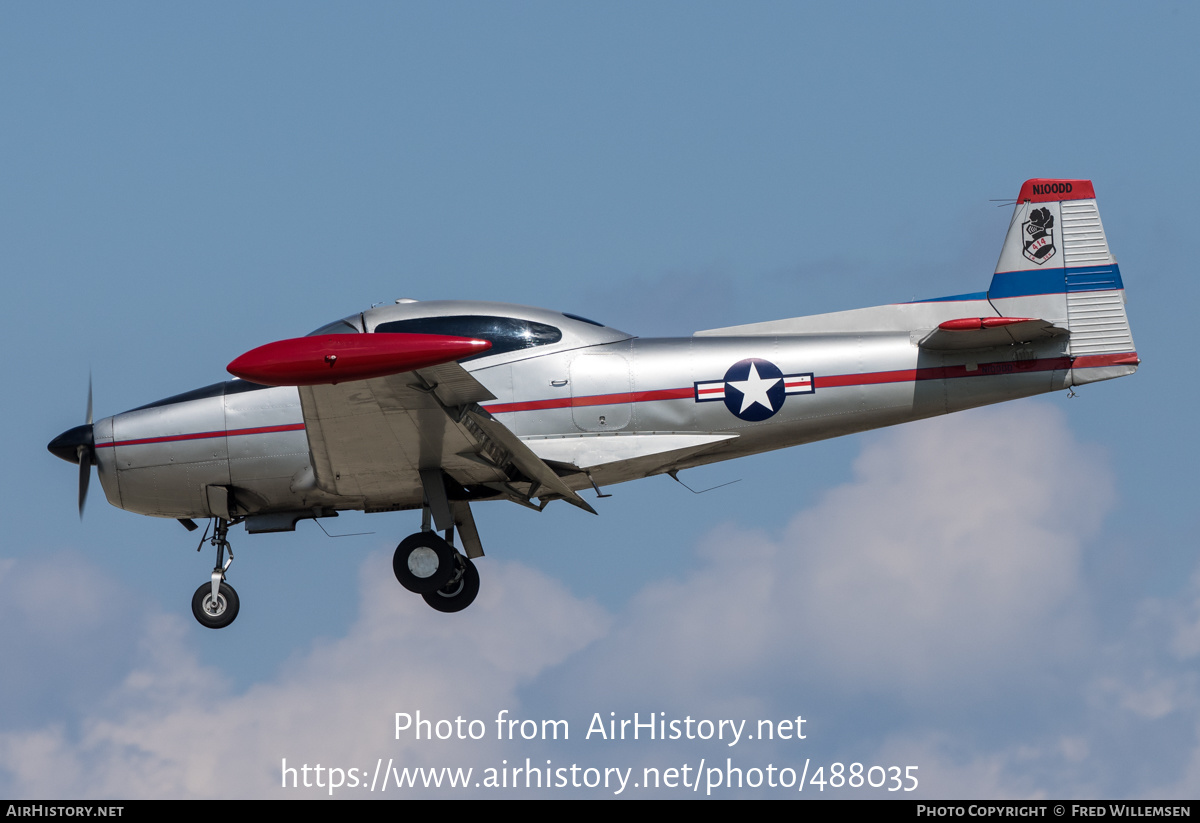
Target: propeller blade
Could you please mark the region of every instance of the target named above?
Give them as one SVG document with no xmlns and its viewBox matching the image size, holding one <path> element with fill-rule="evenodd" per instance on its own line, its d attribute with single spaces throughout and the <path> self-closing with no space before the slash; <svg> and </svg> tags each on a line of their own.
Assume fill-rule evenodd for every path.
<svg viewBox="0 0 1200 823">
<path fill-rule="evenodd" d="M 90 478 L 90 470 L 92 465 L 97 463 L 95 449 L 93 423 L 93 403 L 92 380 L 89 374 L 89 382 L 86 417 L 87 422 L 62 433 L 48 444 L 48 450 L 56 456 L 69 462 L 79 463 L 79 481 L 78 506 L 81 519 L 83 514 Z"/>
<path fill-rule="evenodd" d="M 91 466 L 91 456 L 87 447 L 81 444 L 77 449 L 80 470 L 79 480 L 78 506 L 80 519 L 82 520 L 84 508 L 90 480 Z"/>
<path fill-rule="evenodd" d="M 94 447 L 79 446 L 78 450 L 80 470 L 79 493 L 79 515 L 82 520 L 90 478 L 91 469 Z M 90 430 L 93 423 L 93 383 L 91 371 L 89 369 L 89 378 L 87 402 L 86 423 Z"/>
</svg>

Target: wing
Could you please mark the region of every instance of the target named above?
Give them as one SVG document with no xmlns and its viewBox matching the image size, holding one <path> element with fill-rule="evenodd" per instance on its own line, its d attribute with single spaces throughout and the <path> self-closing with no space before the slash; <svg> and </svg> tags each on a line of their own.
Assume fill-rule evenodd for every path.
<svg viewBox="0 0 1200 823">
<path fill-rule="evenodd" d="M 518 438 L 477 404 L 495 397 L 454 360 L 482 350 L 467 339 L 436 335 L 326 335 L 272 343 L 249 352 L 230 364 L 230 371 L 247 379 L 298 387 L 315 477 L 321 489 L 359 500 L 366 510 L 430 503 L 439 528 L 451 520 L 443 475 L 463 487 L 482 486 L 511 499 L 529 504 L 560 498 L 593 513 L 593 509 Z"/>
<path fill-rule="evenodd" d="M 519 439 L 477 404 L 495 397 L 456 362 L 364 381 L 299 388 L 316 480 L 321 487 L 340 495 L 363 498 L 365 506 L 419 498 L 423 488 L 421 472 L 440 469 L 462 486 L 485 485 L 502 492 L 517 492 L 523 499 L 560 497 L 592 512 L 592 508 Z"/>
</svg>

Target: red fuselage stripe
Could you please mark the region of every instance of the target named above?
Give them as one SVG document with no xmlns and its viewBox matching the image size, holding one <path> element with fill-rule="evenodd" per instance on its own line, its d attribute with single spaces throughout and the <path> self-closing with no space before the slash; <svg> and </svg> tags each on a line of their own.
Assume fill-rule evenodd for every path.
<svg viewBox="0 0 1200 823">
<path fill-rule="evenodd" d="M 215 438 L 219 437 L 261 434 L 296 431 L 303 431 L 305 427 L 304 423 L 294 424 L 192 433 L 100 443 L 96 443 L 96 448 L 140 445 Z"/>
<path fill-rule="evenodd" d="M 978 364 L 978 368 L 968 371 L 965 365 L 898 370 L 881 372 L 813 377 L 813 388 L 831 388 L 900 382 L 987 376 L 1049 370 L 1137 364 L 1136 354 L 1123 353 L 1114 355 L 1090 355 L 1073 358 L 1065 357 L 1025 361 L 1009 361 Z M 515 412 L 690 398 L 694 397 L 694 388 L 682 388 L 579 397 L 563 398 L 485 405 L 486 409 L 493 414 Z M 720 389 L 701 389 L 700 394 L 724 390 Z"/>
<path fill-rule="evenodd" d="M 607 405 L 677 399 L 686 399 L 694 397 L 694 388 L 685 388 L 611 394 L 581 397 L 563 398 L 500 404 L 491 404 L 484 407 L 491 413 L 498 413 L 602 405 Z"/>
<path fill-rule="evenodd" d="M 814 387 L 825 388 L 900 382 L 984 376 L 1071 368 L 1071 359 L 1067 357 L 1025 361 L 1007 361 L 995 363 L 982 363 L 970 370 L 964 365 L 925 368 L 847 375 L 814 378 Z"/>
</svg>

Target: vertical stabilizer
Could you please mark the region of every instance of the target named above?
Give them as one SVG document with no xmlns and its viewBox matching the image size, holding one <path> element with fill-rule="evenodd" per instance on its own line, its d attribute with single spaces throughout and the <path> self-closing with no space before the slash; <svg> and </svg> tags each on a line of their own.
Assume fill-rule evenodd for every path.
<svg viewBox="0 0 1200 823">
<path fill-rule="evenodd" d="M 1074 357 L 1103 355 L 1106 362 L 1113 355 L 1135 352 L 1125 311 L 1124 289 L 1116 259 L 1110 251 L 1099 214 L 1093 186 L 1089 180 L 1031 179 L 1022 185 L 1008 232 L 987 297 L 1002 316 L 1039 317 L 1066 326 L 1070 331 L 1069 353 Z M 1089 382 L 1077 373 L 1075 382 Z"/>
</svg>

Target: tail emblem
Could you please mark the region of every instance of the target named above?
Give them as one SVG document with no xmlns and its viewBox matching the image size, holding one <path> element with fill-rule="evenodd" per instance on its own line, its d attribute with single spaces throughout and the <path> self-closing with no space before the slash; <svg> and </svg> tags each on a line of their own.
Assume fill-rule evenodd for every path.
<svg viewBox="0 0 1200 823">
<path fill-rule="evenodd" d="M 1023 233 L 1023 255 L 1036 264 L 1041 265 L 1054 256 L 1056 250 L 1053 235 L 1054 218 L 1048 207 L 1034 209 L 1030 214 L 1030 219 L 1022 223 Z"/>
</svg>

